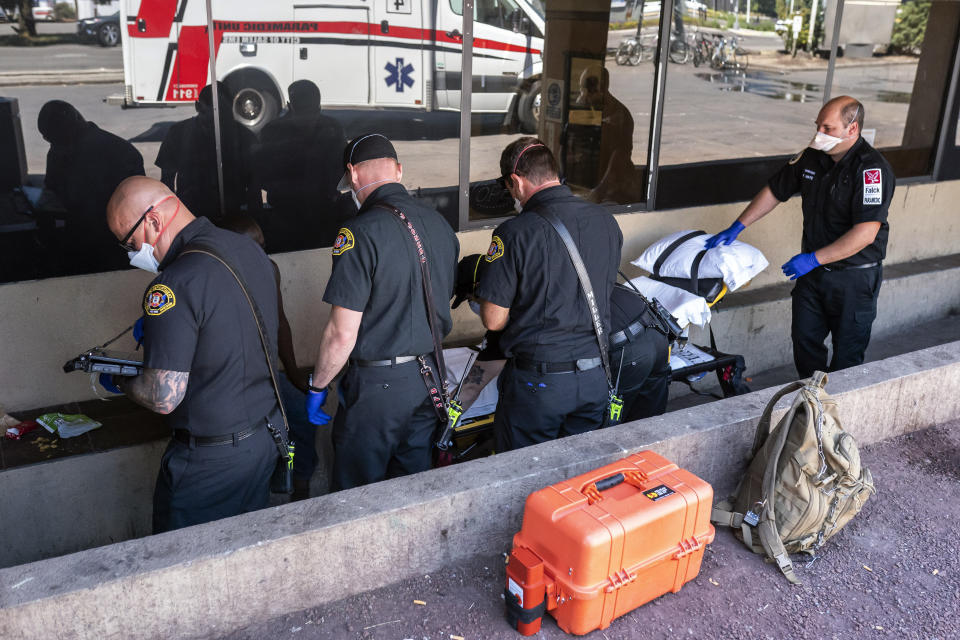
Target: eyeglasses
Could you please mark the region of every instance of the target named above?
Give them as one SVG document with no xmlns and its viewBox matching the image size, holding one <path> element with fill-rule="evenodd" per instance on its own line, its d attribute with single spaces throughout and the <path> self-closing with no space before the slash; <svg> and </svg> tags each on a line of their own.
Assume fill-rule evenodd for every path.
<svg viewBox="0 0 960 640">
<path fill-rule="evenodd" d="M 129 252 L 136 251 L 136 247 L 130 242 L 130 239 L 136 230 L 144 221 L 148 213 L 155 209 L 158 203 L 157 204 L 151 205 L 139 218 L 135 224 L 123 238 L 119 243 L 119 246 L 125 251 Z"/>
</svg>

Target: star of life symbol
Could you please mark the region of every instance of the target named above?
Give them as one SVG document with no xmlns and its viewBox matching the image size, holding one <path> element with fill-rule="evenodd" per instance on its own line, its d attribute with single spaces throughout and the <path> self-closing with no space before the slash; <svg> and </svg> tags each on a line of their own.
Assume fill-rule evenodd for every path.
<svg viewBox="0 0 960 640">
<path fill-rule="evenodd" d="M 398 57 L 395 64 L 387 62 L 385 69 L 389 74 L 386 79 L 387 86 L 396 85 L 396 92 L 404 92 L 404 85 L 411 88 L 415 83 L 411 76 L 414 69 L 412 63 L 404 64 L 404 59 Z"/>
</svg>

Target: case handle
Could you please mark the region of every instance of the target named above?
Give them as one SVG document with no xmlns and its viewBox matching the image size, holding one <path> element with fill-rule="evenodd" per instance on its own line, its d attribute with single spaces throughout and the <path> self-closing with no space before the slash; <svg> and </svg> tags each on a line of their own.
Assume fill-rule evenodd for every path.
<svg viewBox="0 0 960 640">
<path fill-rule="evenodd" d="M 581 489 L 581 493 L 586 496 L 590 505 L 602 500 L 601 492 L 609 489 L 625 482 L 640 489 L 642 483 L 647 479 L 646 475 L 638 470 L 629 470 L 614 474 L 596 481 L 589 482 Z"/>
</svg>

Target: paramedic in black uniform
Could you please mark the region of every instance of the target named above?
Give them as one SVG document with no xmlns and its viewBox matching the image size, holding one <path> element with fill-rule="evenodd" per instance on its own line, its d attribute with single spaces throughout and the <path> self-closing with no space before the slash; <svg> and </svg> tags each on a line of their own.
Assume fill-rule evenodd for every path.
<svg viewBox="0 0 960 640">
<path fill-rule="evenodd" d="M 237 269 L 261 312 L 273 355 L 277 353 L 278 317 L 277 289 L 273 269 L 265 254 L 250 238 L 216 228 L 207 218 L 196 218 L 164 184 L 150 178 L 134 177 L 122 182 L 108 204 L 107 215 L 111 232 L 134 252 L 131 264 L 159 274 L 148 286 L 143 303 L 144 374 L 120 380 L 123 392 L 140 405 L 166 416 L 174 435 L 163 456 L 154 495 L 153 530 L 159 533 L 259 509 L 268 506 L 270 480 L 279 452 L 266 426 L 267 419 L 282 430 L 282 421 L 253 313 L 232 274 L 220 263 L 205 254 L 181 254 L 187 245 L 200 244 L 213 248 Z"/>
<path fill-rule="evenodd" d="M 499 378 L 500 395 L 494 425 L 497 451 L 506 451 L 568 435 L 586 432 L 602 426 L 610 397 L 591 316 L 566 247 L 550 223 L 536 212 L 551 211 L 564 223 L 578 247 L 595 294 L 607 340 L 610 324 L 610 294 L 616 280 L 623 238 L 615 219 L 603 208 L 575 197 L 558 179 L 557 164 L 550 150 L 536 137 L 522 137 L 506 147 L 500 158 L 500 171 L 510 193 L 522 208 L 521 214 L 496 228 L 475 293 L 480 302 L 481 319 L 488 330 L 504 330 L 499 344 L 509 360 Z"/>
<path fill-rule="evenodd" d="M 865 115 L 862 104 L 848 95 L 831 99 L 822 107 L 816 120 L 817 133 L 810 146 L 799 153 L 773 177 L 731 226 L 708 241 L 707 248 L 732 242 L 741 231 L 798 192 L 802 199 L 803 222 L 802 251 L 781 267 L 785 275 L 796 281 L 792 294 L 792 336 L 795 366 L 801 378 L 810 377 L 816 370 L 833 371 L 861 364 L 870 338 L 882 276 L 881 262 L 885 255 L 888 233 L 887 215 L 895 184 L 895 177 L 886 159 L 860 136 Z M 831 334 L 834 355 L 828 367 L 825 340 Z"/>
<path fill-rule="evenodd" d="M 425 362 L 437 372 L 426 311 L 419 262 L 412 236 L 394 212 L 377 205 L 385 202 L 401 210 L 414 226 L 425 248 L 440 333 L 445 336 L 453 327 L 448 304 L 453 291 L 460 245 L 453 230 L 439 213 L 411 197 L 401 183 L 403 171 L 391 142 L 379 133 L 359 136 L 345 146 L 343 157 L 344 175 L 338 188 L 349 189 L 360 205 L 357 217 L 339 231 L 333 246 L 333 268 L 322 300 L 331 305 L 329 320 L 323 331 L 307 401 L 308 414 L 313 424 L 323 424 L 330 419 L 322 410 L 329 384 L 349 359 L 349 365 L 340 382 L 340 403 L 333 425 L 334 464 L 332 488 L 337 491 L 431 468 L 431 446 L 439 423 L 416 357 L 425 356 Z"/>
</svg>

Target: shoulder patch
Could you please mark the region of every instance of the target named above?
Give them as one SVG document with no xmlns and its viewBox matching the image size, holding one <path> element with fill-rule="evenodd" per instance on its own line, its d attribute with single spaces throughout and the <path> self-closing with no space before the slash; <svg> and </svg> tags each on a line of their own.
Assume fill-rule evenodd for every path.
<svg viewBox="0 0 960 640">
<path fill-rule="evenodd" d="M 333 256 L 338 256 L 353 248 L 355 244 L 355 240 L 353 234 L 349 229 L 344 227 L 340 229 L 334 242 L 332 252 Z"/>
<path fill-rule="evenodd" d="M 176 304 L 176 297 L 173 291 L 165 285 L 159 284 L 155 284 L 150 287 L 146 294 L 143 305 L 145 313 L 150 316 L 158 316 L 173 308 Z"/>
<path fill-rule="evenodd" d="M 788 163 L 789 165 L 793 165 L 797 163 L 801 158 L 802 157 L 805 150 L 806 149 L 801 149 L 798 153 L 791 158 Z"/>
<path fill-rule="evenodd" d="M 872 168 L 863 170 L 863 205 L 878 205 L 882 204 L 882 172 L 880 168 Z"/>
<path fill-rule="evenodd" d="M 494 235 L 490 246 L 485 256 L 485 260 L 488 262 L 492 262 L 504 255 L 504 245 L 502 241 L 498 236 Z"/>
</svg>

